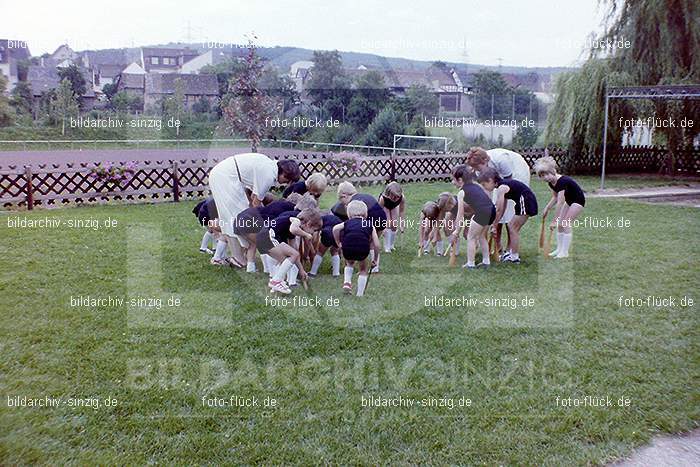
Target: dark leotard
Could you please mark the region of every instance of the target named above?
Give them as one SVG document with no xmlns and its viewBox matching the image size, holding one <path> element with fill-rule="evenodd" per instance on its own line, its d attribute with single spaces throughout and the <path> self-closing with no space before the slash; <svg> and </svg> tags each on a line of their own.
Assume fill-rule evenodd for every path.
<svg viewBox="0 0 700 467">
<path fill-rule="evenodd" d="M 283 198 L 287 198 L 291 193 L 298 193 L 304 195 L 308 190 L 304 181 L 299 181 L 294 183 L 287 186 L 283 192 L 282 195 Z"/>
<path fill-rule="evenodd" d="M 474 221 L 480 225 L 485 226 L 491 224 L 495 218 L 495 207 L 489 197 L 480 185 L 473 183 L 466 183 L 462 189 L 464 193 L 464 202 L 468 204 L 474 211 Z"/>
<path fill-rule="evenodd" d="M 400 197 L 398 201 L 393 201 L 387 197 L 383 194 L 379 196 L 381 197 L 379 198 L 383 200 L 384 207 L 388 210 L 392 210 L 399 206 L 403 200 L 403 196 Z"/>
<path fill-rule="evenodd" d="M 585 207 L 585 196 L 583 191 L 579 185 L 570 177 L 562 175 L 557 181 L 555 185 L 549 184 L 550 188 L 557 194 L 563 190 L 566 203 L 570 206 L 575 203 Z"/>
<path fill-rule="evenodd" d="M 529 187 L 520 181 L 511 178 L 502 180 L 498 186 L 505 185 L 509 187 L 509 191 L 504 196 L 505 199 L 509 199 L 515 201 L 515 214 L 533 216 L 537 214 L 538 208 L 536 197 Z"/>
<path fill-rule="evenodd" d="M 373 228 L 368 219 L 360 218 L 353 218 L 344 222 L 344 227 L 342 233 L 342 247 L 343 257 L 348 260 L 353 260 L 360 261 L 365 259 L 369 254 Z"/>
<path fill-rule="evenodd" d="M 337 247 L 332 231 L 334 226 L 343 222 L 340 218 L 333 214 L 328 214 L 323 216 L 322 217 L 323 225 L 321 231 L 321 242 L 324 246 L 329 247 Z"/>
</svg>

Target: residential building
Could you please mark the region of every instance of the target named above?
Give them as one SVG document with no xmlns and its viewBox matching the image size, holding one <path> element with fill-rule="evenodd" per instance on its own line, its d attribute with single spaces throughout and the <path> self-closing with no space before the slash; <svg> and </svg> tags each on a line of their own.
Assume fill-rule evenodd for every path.
<svg viewBox="0 0 700 467">
<path fill-rule="evenodd" d="M 8 82 L 6 90 L 8 94 L 13 90 L 20 78 L 18 66 L 20 61 L 24 60 L 28 60 L 31 56 L 26 42 L 17 40 L 0 39 L 0 72 L 4 75 Z"/>
</svg>

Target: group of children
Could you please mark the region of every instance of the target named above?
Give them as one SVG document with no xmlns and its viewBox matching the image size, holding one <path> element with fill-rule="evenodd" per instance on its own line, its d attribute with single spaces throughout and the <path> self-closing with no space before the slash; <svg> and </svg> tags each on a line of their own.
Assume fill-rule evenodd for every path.
<svg viewBox="0 0 700 467">
<path fill-rule="evenodd" d="M 299 279 L 303 282 L 318 274 L 326 252 L 330 252 L 332 277 L 340 277 L 341 255 L 345 262 L 342 287 L 345 293 L 353 293 L 352 279 L 355 269 L 359 270 L 355 295 L 363 296 L 371 273 L 379 272 L 381 251 L 380 237 L 383 238 L 383 253 L 393 252 L 398 234 L 404 232 L 406 203 L 401 185 L 396 182 L 389 183 L 378 198 L 357 191 L 352 183 L 345 181 L 337 186 L 338 202 L 327 212 L 319 211 L 318 200 L 327 188 L 327 179 L 322 173 L 314 173 L 304 181 L 289 184 L 279 200 L 266 195 L 262 206 L 249 208 L 240 213 L 234 223 L 234 233 L 248 242 L 246 272 L 256 272 L 256 250 L 260 255 L 264 272 L 269 274 L 268 286 L 272 292 L 289 294 Z M 488 268 L 490 263 L 489 233 L 495 234 L 509 202 L 514 205 L 514 213 L 507 223 L 508 245 L 500 255 L 500 261 L 520 264 L 520 231 L 530 218 L 538 214 L 538 203 L 535 195 L 527 184 L 509 177 L 503 179 L 495 168 L 484 166 L 477 170 L 467 165 L 458 165 L 452 169 L 452 182 L 458 190 L 457 195 L 447 192 L 441 193 L 436 201 L 429 201 L 421 208 L 419 223 L 419 255 L 427 254 L 433 246 L 437 255 L 458 255 L 461 233 L 467 244 L 467 260 L 463 267 L 467 269 Z M 550 227 L 557 230 L 557 248 L 550 254 L 557 258 L 567 258 L 572 238 L 571 224 L 585 207 L 585 197 L 581 188 L 572 178 L 559 174 L 554 159 L 547 156 L 536 160 L 535 173 L 547 182 L 552 190 L 552 197 L 545 207 L 543 218 L 554 209 L 555 215 Z M 201 224 L 206 228 L 199 251 L 212 254 L 209 244 L 217 239 L 216 208 L 211 198 L 199 203 L 194 210 Z M 477 249 L 481 249 L 482 259 L 480 265 L 475 263 Z M 212 258 L 212 264 L 230 264 L 224 259 Z M 308 262 L 310 266 L 307 274 L 304 264 Z"/>
</svg>

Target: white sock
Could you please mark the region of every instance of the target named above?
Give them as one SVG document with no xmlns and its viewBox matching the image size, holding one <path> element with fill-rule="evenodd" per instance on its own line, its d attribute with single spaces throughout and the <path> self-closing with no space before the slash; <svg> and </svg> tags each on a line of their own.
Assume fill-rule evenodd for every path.
<svg viewBox="0 0 700 467">
<path fill-rule="evenodd" d="M 558 258 L 564 258 L 569 256 L 569 248 L 573 237 L 573 233 L 562 233 L 562 244 L 557 255 Z"/>
<path fill-rule="evenodd" d="M 398 234 L 399 234 L 398 231 L 392 231 L 391 246 L 392 249 L 394 249 L 394 248 Z"/>
<path fill-rule="evenodd" d="M 487 251 L 487 254 L 482 257 L 482 263 L 486 265 L 490 265 L 490 257 Z"/>
<path fill-rule="evenodd" d="M 289 258 L 285 258 L 285 260 L 277 267 L 275 272 L 273 276 L 273 280 L 278 281 L 283 281 L 287 275 L 288 271 L 294 264 Z"/>
<path fill-rule="evenodd" d="M 556 242 L 557 246 L 556 246 L 555 250 L 550 253 L 550 256 L 557 256 L 560 250 L 562 243 L 563 243 L 562 238 L 563 233 L 558 231 L 557 230 L 556 237 Z"/>
<path fill-rule="evenodd" d="M 287 275 L 287 284 L 291 286 L 297 284 L 297 279 L 299 271 L 298 267 L 296 265 L 292 265 L 292 267 L 288 270 Z"/>
<path fill-rule="evenodd" d="M 354 271 L 353 267 L 347 266 L 344 269 L 344 282 L 347 283 L 351 283 L 352 281 L 352 276 Z"/>
<path fill-rule="evenodd" d="M 270 257 L 269 260 L 269 273 L 270 279 L 274 279 L 273 278 L 276 272 L 280 265 L 274 258 Z"/>
<path fill-rule="evenodd" d="M 200 250 L 204 250 L 208 248 L 209 246 L 209 242 L 213 240 L 213 235 L 208 230 L 204 233 L 200 246 Z"/>
<path fill-rule="evenodd" d="M 271 259 L 268 254 L 262 254 L 261 257 L 262 262 L 263 266 L 263 271 L 264 273 L 268 273 L 270 272 L 270 268 L 269 264 Z"/>
<path fill-rule="evenodd" d="M 250 273 L 254 273 L 257 272 L 256 264 L 255 261 L 249 261 L 251 262 L 247 262 L 246 268 L 246 272 Z"/>
<path fill-rule="evenodd" d="M 312 262 L 312 265 L 310 270 L 310 274 L 314 275 L 318 274 L 318 271 L 322 262 L 323 258 L 320 254 L 316 254 Z"/>
<path fill-rule="evenodd" d="M 223 260 L 226 256 L 226 251 L 227 245 L 226 241 L 218 240 L 216 246 L 215 254 L 213 258 L 215 260 Z"/>
<path fill-rule="evenodd" d="M 369 255 L 370 261 L 374 261 L 375 257 L 375 254 L 374 249 L 371 249 Z"/>
<path fill-rule="evenodd" d="M 384 231 L 384 251 L 388 253 L 389 252 L 391 251 L 391 237 L 392 231 L 388 229 Z"/>
<path fill-rule="evenodd" d="M 436 243 L 436 254 L 441 256 L 444 252 L 444 244 L 443 240 L 441 240 Z"/>
<path fill-rule="evenodd" d="M 335 255 L 331 257 L 332 272 L 332 276 L 336 277 L 340 275 L 340 257 L 339 255 Z"/>
<path fill-rule="evenodd" d="M 367 284 L 368 278 L 368 276 L 363 274 L 358 275 L 357 296 L 363 296 Z"/>
</svg>

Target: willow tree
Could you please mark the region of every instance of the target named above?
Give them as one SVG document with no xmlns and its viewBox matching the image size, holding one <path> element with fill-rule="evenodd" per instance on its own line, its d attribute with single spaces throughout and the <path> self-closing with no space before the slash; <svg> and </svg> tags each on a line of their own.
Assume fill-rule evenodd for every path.
<svg viewBox="0 0 700 467">
<path fill-rule="evenodd" d="M 624 43 L 630 46 L 613 48 L 591 47 L 589 58 L 580 69 L 560 75 L 555 84 L 556 99 L 548 117 L 545 137 L 546 143 L 568 145 L 574 154 L 599 152 L 602 148 L 605 93 L 605 86 L 679 84 L 698 84 L 700 79 L 700 4 L 697 0 L 604 0 L 600 3 L 607 8 L 605 31 L 596 40 L 602 43 Z M 656 128 L 656 142 L 665 144 L 671 149 L 688 146 L 700 130 L 700 104 L 696 101 L 614 101 L 610 109 L 610 122 L 618 122 L 620 117 L 627 119 L 653 114 L 658 118 L 667 118 L 676 120 L 676 128 Z M 612 146 L 621 144 L 621 129 L 614 123 L 608 127 L 608 140 Z M 693 128 L 680 128 L 679 122 L 683 117 L 694 120 Z"/>
</svg>

